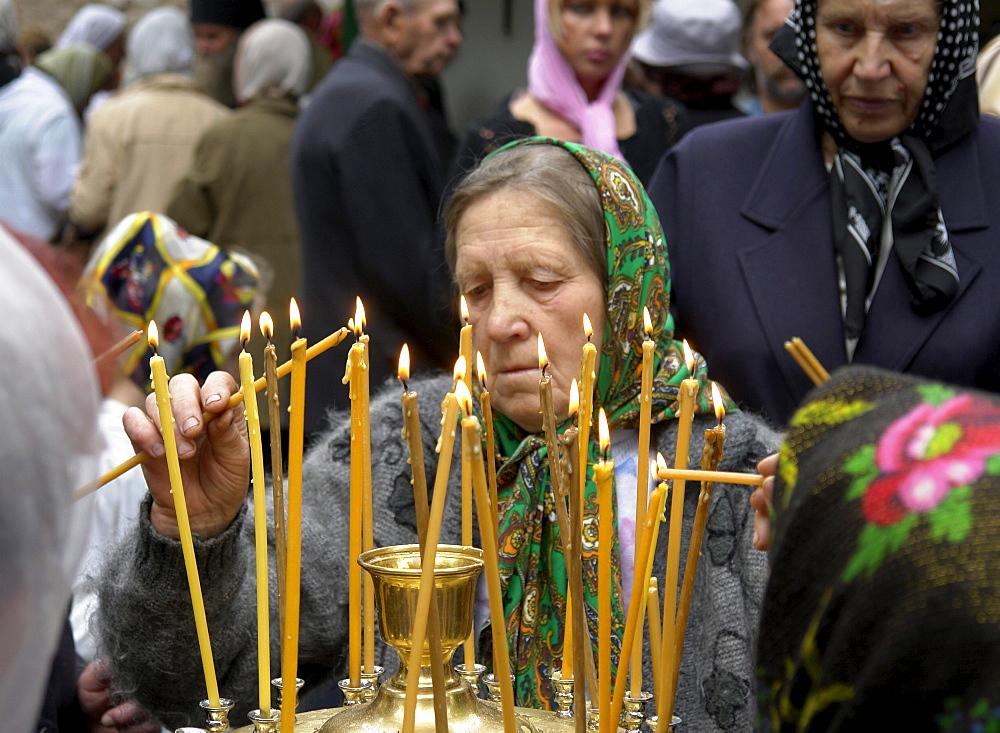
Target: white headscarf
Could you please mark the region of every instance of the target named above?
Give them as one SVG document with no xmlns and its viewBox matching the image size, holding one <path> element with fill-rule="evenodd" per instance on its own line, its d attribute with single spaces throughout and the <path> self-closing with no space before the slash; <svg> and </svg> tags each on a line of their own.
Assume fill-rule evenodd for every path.
<svg viewBox="0 0 1000 733">
<path fill-rule="evenodd" d="M 35 727 L 52 656 L 68 606 L 71 568 L 64 563 L 68 554 L 81 555 L 82 546 L 72 544 L 71 495 L 83 475 L 93 475 L 102 441 L 97 432 L 98 386 L 90 352 L 79 324 L 61 292 L 26 250 L 0 228 L 0 334 L 0 412 L 9 422 L 0 435 L 0 565 L 0 645 L 5 657 L 0 672 L 0 705 L 4 711 L 4 731 L 26 733 Z"/>
<path fill-rule="evenodd" d="M 107 5 L 94 3 L 84 6 L 75 14 L 55 44 L 56 48 L 79 44 L 88 44 L 100 50 L 106 50 L 125 30 L 127 19 L 124 13 Z"/>
<path fill-rule="evenodd" d="M 125 85 L 149 76 L 167 72 L 190 74 L 194 56 L 194 39 L 190 23 L 185 14 L 178 8 L 167 6 L 155 9 L 142 16 L 129 33 L 126 43 L 126 63 L 122 81 Z"/>
<path fill-rule="evenodd" d="M 276 19 L 255 22 L 240 38 L 234 69 L 234 90 L 238 101 L 242 103 L 259 96 L 278 97 L 288 95 L 299 97 L 305 90 L 311 77 L 311 51 L 308 38 L 302 29 L 290 22 Z"/>
</svg>

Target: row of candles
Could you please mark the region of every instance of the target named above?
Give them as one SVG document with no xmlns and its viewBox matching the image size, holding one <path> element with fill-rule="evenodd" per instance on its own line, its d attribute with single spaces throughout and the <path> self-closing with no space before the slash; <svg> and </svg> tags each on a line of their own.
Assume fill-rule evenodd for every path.
<svg viewBox="0 0 1000 733">
<path fill-rule="evenodd" d="M 569 582 L 564 623 L 562 679 L 576 679 L 577 729 L 583 731 L 585 681 L 604 733 L 620 715 L 625 690 L 642 690 L 642 621 L 648 611 L 660 732 L 667 729 L 671 716 L 687 614 L 711 492 L 711 479 L 759 484 L 759 477 L 716 472 L 725 439 L 721 398 L 712 384 L 719 425 L 706 430 L 701 472 L 685 470 L 699 382 L 689 376 L 679 386 L 676 458 L 672 471 L 658 454 L 656 471 L 663 482 L 649 494 L 649 456 L 654 348 L 649 312 L 644 312 L 645 339 L 642 348 L 634 582 L 616 679 L 611 680 L 611 556 L 613 521 L 599 522 L 598 658 L 595 672 L 583 610 L 581 536 L 583 495 L 589 451 L 597 353 L 588 316 L 582 315 L 586 337 L 581 356 L 581 387 L 574 378 L 570 391 L 570 427 L 558 436 L 547 356 L 539 333 L 540 402 L 557 514 Z M 399 365 L 405 438 L 410 451 L 423 573 L 416 609 L 403 732 L 413 731 L 421 653 L 428 630 L 434 643 L 435 624 L 428 624 L 432 600 L 434 563 L 457 428 L 461 426 L 462 543 L 472 545 L 473 500 L 477 508 L 489 591 L 495 674 L 500 684 L 505 731 L 515 732 L 514 703 L 497 564 L 497 493 L 492 410 L 482 355 L 476 354 L 480 403 L 485 425 L 485 457 L 482 427 L 472 408 L 472 331 L 463 297 L 460 348 L 453 390 L 445 397 L 432 504 L 428 503 L 416 393 L 408 388 L 409 354 L 404 344 Z M 306 361 L 343 340 L 349 330 L 341 329 L 310 349 L 299 333 L 301 321 L 293 298 L 290 309 L 293 338 L 290 361 L 278 366 L 270 317 L 264 312 L 259 325 L 266 340 L 264 377 L 255 380 L 251 356 L 246 351 L 251 329 L 247 312 L 240 333 L 244 348 L 239 358 L 241 390 L 229 403 L 244 401 L 250 443 L 256 554 L 259 717 L 271 718 L 265 478 L 256 392 L 266 385 L 272 424 L 278 424 L 277 379 L 291 372 L 288 473 L 286 484 L 277 470 L 273 477 L 281 636 L 281 670 L 284 689 L 293 689 L 298 653 L 299 585 L 301 562 L 301 497 Z M 369 423 L 368 339 L 361 300 L 348 327 L 357 337 L 349 352 L 344 382 L 351 386 L 351 450 L 349 552 L 349 686 L 360 688 L 362 674 L 374 671 L 374 592 L 371 578 L 362 579 L 356 557 L 372 547 L 371 449 Z M 173 432 L 165 429 L 163 435 L 210 707 L 218 707 L 220 701 Z M 612 518 L 614 461 L 609 457 L 610 437 L 603 409 L 599 410 L 600 459 L 594 467 L 600 519 Z M 651 562 L 666 501 L 667 479 L 672 481 L 662 628 Z M 685 480 L 703 479 L 682 588 L 678 589 Z M 156 354 L 156 325 L 149 323 L 152 377 L 161 426 L 171 426 L 172 419 L 164 360 Z M 295 695 L 284 695 L 281 716 L 281 733 L 293 731 Z M 464 649 L 466 670 L 476 668 L 471 636 Z M 272 466 L 282 466 L 280 442 L 271 440 Z M 693 359 L 684 343 L 688 372 L 693 373 Z M 102 476 L 96 484 L 106 483 L 114 474 Z M 363 613 L 363 624 L 353 623 Z"/>
</svg>

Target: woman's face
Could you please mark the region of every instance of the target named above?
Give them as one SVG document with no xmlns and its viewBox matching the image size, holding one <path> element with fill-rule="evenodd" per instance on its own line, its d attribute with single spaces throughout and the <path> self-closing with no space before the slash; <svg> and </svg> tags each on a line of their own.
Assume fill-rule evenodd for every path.
<svg viewBox="0 0 1000 733">
<path fill-rule="evenodd" d="M 939 20 L 934 0 L 820 0 L 817 7 L 816 40 L 820 70 L 843 125 L 849 135 L 860 142 L 869 143 L 884 141 L 903 131 L 915 120 L 927 85 L 929 72 L 935 51 Z"/>
<path fill-rule="evenodd" d="M 563 0 L 560 17 L 562 29 L 561 39 L 557 34 L 557 45 L 575 73 L 578 80 L 590 97 L 595 97 L 603 83 L 627 51 L 635 32 L 638 15 L 638 0 Z"/>
<path fill-rule="evenodd" d="M 458 222 L 456 233 L 456 279 L 467 301 L 475 349 L 482 353 L 486 366 L 487 384 L 495 408 L 529 432 L 541 431 L 537 334 L 542 333 L 550 366 L 557 422 L 568 417 L 568 396 L 571 379 L 578 378 L 582 347 L 586 343 L 581 316 L 587 312 L 597 335 L 603 334 L 605 315 L 605 288 L 572 241 L 555 208 L 533 194 L 514 190 L 502 190 L 486 196 L 471 204 Z"/>
</svg>

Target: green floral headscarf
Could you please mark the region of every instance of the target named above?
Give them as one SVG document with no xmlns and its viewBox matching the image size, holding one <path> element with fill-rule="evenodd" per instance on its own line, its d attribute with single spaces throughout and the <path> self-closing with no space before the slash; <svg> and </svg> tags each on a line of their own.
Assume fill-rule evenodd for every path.
<svg viewBox="0 0 1000 733">
<path fill-rule="evenodd" d="M 644 306 L 650 310 L 655 348 L 652 422 L 674 418 L 679 384 L 688 375 L 680 343 L 673 338 L 673 321 L 668 309 L 670 285 L 666 248 L 658 216 L 639 180 L 623 161 L 582 145 L 546 138 L 529 138 L 505 145 L 490 158 L 520 145 L 557 145 L 573 155 L 593 181 L 603 208 L 607 241 L 607 314 L 597 370 L 595 408 L 604 407 L 611 429 L 636 427 L 639 413 Z M 503 581 L 507 640 L 516 677 L 518 704 L 538 708 L 551 708 L 552 695 L 548 681 L 555 661 L 562 658 L 566 571 L 558 537 L 545 436 L 528 434 L 503 415 L 495 417 L 497 448 L 503 458 L 498 472 L 500 569 Z M 583 546 L 584 592 L 591 638 L 597 638 L 597 525 L 597 492 L 592 473 L 598 451 L 595 435 L 591 443 L 584 502 L 584 531 Z M 616 517 L 607 518 L 614 523 L 613 582 L 618 591 L 612 594 L 612 659 L 618 659 L 624 628 Z M 708 412 L 710 387 L 705 362 L 698 356 L 694 373 L 703 386 L 697 402 L 697 411 Z M 560 434 L 571 422 L 559 426 Z"/>
</svg>

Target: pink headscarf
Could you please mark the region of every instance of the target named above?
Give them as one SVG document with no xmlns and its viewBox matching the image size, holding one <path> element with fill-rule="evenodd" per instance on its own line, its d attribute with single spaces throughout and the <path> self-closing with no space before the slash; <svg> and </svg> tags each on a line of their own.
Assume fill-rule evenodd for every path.
<svg viewBox="0 0 1000 733">
<path fill-rule="evenodd" d="M 583 144 L 625 160 L 618 146 L 613 105 L 624 75 L 630 53 L 626 52 L 605 81 L 596 99 L 591 103 L 577 80 L 573 70 L 558 48 L 550 27 L 549 3 L 562 0 L 535 0 L 535 43 L 529 59 L 528 76 L 528 92 L 542 104 L 580 129 Z"/>
</svg>

